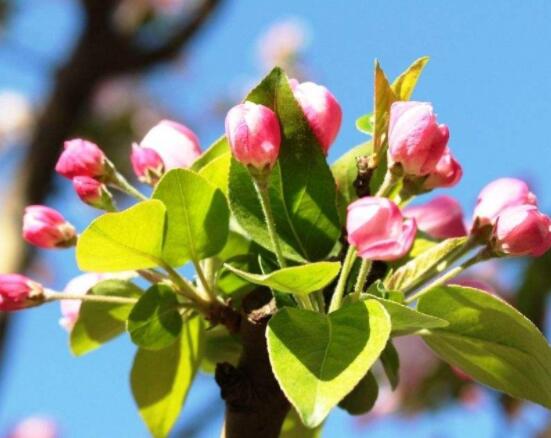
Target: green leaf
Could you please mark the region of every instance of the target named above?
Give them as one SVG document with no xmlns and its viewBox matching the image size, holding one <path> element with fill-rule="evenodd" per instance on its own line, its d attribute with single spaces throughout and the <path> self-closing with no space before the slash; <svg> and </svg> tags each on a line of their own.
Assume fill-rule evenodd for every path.
<svg viewBox="0 0 551 438">
<path fill-rule="evenodd" d="M 191 167 L 191 171 L 198 172 L 214 160 L 220 156 L 226 153 L 230 152 L 229 146 L 225 134 L 216 140 L 208 149 L 204 151 L 200 157 L 198 157 Z"/>
<path fill-rule="evenodd" d="M 265 275 L 254 274 L 242 271 L 229 265 L 224 266 L 242 278 L 254 284 L 265 286 L 278 291 L 300 295 L 305 295 L 323 288 L 333 281 L 338 274 L 341 266 L 339 262 L 318 262 L 304 265 L 285 268 L 275 271 Z"/>
<path fill-rule="evenodd" d="M 276 68 L 248 95 L 247 100 L 267 106 L 276 112 L 282 129 L 282 143 L 278 163 L 271 172 L 269 192 L 277 230 L 285 257 L 300 262 L 322 260 L 331 251 L 340 234 L 339 218 L 336 206 L 336 192 L 335 183 L 321 148 L 292 92 L 286 76 L 280 69 Z M 272 245 L 266 228 L 264 216 L 252 181 L 248 170 L 233 159 L 230 169 L 229 196 L 231 209 L 239 223 L 255 242 L 272 252 Z"/>
<path fill-rule="evenodd" d="M 138 204 L 122 212 L 104 214 L 93 221 L 79 237 L 76 250 L 76 257 L 79 268 L 84 271 L 99 272 L 111 272 L 135 270 L 156 267 L 161 265 L 163 236 L 165 223 L 166 209 L 160 201 L 150 200 Z"/>
<path fill-rule="evenodd" d="M 268 351 L 272 368 L 280 386 L 288 399 L 296 409 L 305 425 L 309 427 L 315 427 L 322 423 L 332 408 L 350 392 L 365 375 L 384 349 L 390 333 L 390 320 L 383 306 L 375 300 L 367 300 L 345 306 L 328 315 L 290 307 L 280 310 L 269 322 L 267 332 Z"/>
<path fill-rule="evenodd" d="M 390 316 L 392 323 L 392 335 L 397 336 L 408 335 L 421 330 L 448 326 L 448 322 L 444 319 L 438 318 L 431 314 L 427 314 L 390 300 L 377 298 L 378 301 L 381 302 Z"/>
<path fill-rule="evenodd" d="M 393 391 L 398 386 L 399 380 L 399 355 L 396 349 L 390 339 L 387 344 L 380 357 L 381 362 L 384 370 Z"/>
<path fill-rule="evenodd" d="M 461 369 L 478 381 L 517 398 L 527 399 L 551 409 L 551 348 L 543 335 L 529 320 L 504 301 L 483 291 L 459 286 L 442 286 L 431 290 L 419 299 L 418 310 L 449 321 L 449 326 L 439 329 L 434 329 L 423 336 L 426 343 L 444 360 Z"/>
<path fill-rule="evenodd" d="M 70 334 L 70 347 L 73 355 L 80 356 L 92 351 L 124 332 L 125 328 L 125 322 L 132 308 L 132 304 L 118 304 L 82 301 L 79 311 L 79 316 Z M 139 298 L 142 294 L 142 290 L 129 281 L 112 279 L 102 281 L 91 288 L 88 294 L 99 295 L 110 295 L 133 298 Z"/>
<path fill-rule="evenodd" d="M 373 374 L 370 370 L 346 397 L 339 403 L 339 407 L 347 411 L 351 415 L 362 415 L 368 412 L 373 408 L 378 396 L 378 384 Z"/>
<path fill-rule="evenodd" d="M 176 342 L 164 349 L 155 351 L 143 349 L 139 349 L 134 360 L 130 378 L 133 395 L 141 416 L 154 438 L 166 438 L 169 434 L 179 415 L 186 397 L 202 358 L 204 345 L 203 335 L 204 329 L 202 320 L 197 316 L 187 321 L 184 325 L 180 339 Z"/>
<path fill-rule="evenodd" d="M 447 239 L 438 244 L 431 247 L 426 251 L 421 254 L 398 269 L 384 282 L 387 289 L 398 290 L 404 290 L 413 286 L 434 268 L 438 271 L 437 266 L 443 259 L 459 249 L 467 242 L 467 237 L 459 237 L 457 238 Z"/>
<path fill-rule="evenodd" d="M 375 61 L 375 68 L 374 92 L 373 135 L 373 158 L 375 163 L 379 163 L 386 154 L 386 135 L 388 127 L 390 107 L 397 99 L 389 83 L 387 78 L 378 61 Z"/>
<path fill-rule="evenodd" d="M 295 410 L 291 408 L 283 423 L 279 438 L 321 438 L 323 424 L 313 429 L 307 427 L 303 425 L 298 415 Z"/>
<path fill-rule="evenodd" d="M 418 80 L 424 68 L 430 59 L 427 55 L 414 61 L 392 84 L 392 89 L 399 100 L 409 100 L 414 90 Z"/>
<path fill-rule="evenodd" d="M 170 264 L 174 266 L 180 266 L 191 260 L 197 261 L 217 254 L 223 249 L 226 242 L 229 230 L 229 209 L 223 193 L 201 176 L 187 169 L 173 169 L 163 176 L 154 191 L 153 198 L 161 200 L 167 208 L 167 228 L 163 251 L 163 258 Z"/>
<path fill-rule="evenodd" d="M 218 188 L 227 196 L 228 192 L 228 186 L 230 165 L 232 156 L 229 151 L 215 158 L 199 170 L 198 174 Z"/>
<path fill-rule="evenodd" d="M 135 305 L 129 315 L 127 329 L 133 342 L 140 347 L 153 350 L 159 350 L 168 346 L 174 342 L 181 333 L 183 323 L 182 318 L 179 312 L 179 304 L 176 296 L 174 292 L 169 286 L 161 284 L 157 284 L 149 288 Z"/>
<path fill-rule="evenodd" d="M 358 118 L 355 123 L 356 129 L 365 134 L 372 135 L 373 133 L 373 114 L 369 113 L 371 114 L 366 114 Z"/>
</svg>

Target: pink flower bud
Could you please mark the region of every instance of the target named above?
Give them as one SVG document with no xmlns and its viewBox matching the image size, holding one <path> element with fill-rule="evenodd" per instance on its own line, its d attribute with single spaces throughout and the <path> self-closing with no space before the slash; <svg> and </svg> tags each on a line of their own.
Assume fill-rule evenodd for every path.
<svg viewBox="0 0 551 438">
<path fill-rule="evenodd" d="M 423 184 L 423 188 L 428 189 L 432 189 L 440 187 L 451 187 L 456 185 L 460 180 L 463 174 L 462 167 L 452 154 L 448 148 L 446 148 L 444 153 L 436 165 L 433 171 L 429 173 L 427 178 Z"/>
<path fill-rule="evenodd" d="M 41 417 L 30 417 L 17 424 L 7 437 L 10 438 L 59 438 L 59 432 L 58 427 L 54 421 L 50 419 Z"/>
<path fill-rule="evenodd" d="M 494 233 L 495 244 L 494 247 L 498 252 L 514 256 L 541 256 L 551 248 L 551 218 L 538 210 L 536 206 L 530 205 L 523 205 L 505 209 L 499 216 L 496 222 Z"/>
<path fill-rule="evenodd" d="M 132 145 L 131 161 L 134 172 L 140 181 L 153 186 L 157 182 L 164 172 L 164 164 L 159 154 L 154 149 L 142 147 L 136 144 Z"/>
<path fill-rule="evenodd" d="M 326 87 L 310 82 L 300 83 L 292 78 L 289 82 L 295 97 L 302 109 L 308 121 L 313 132 L 321 146 L 324 153 L 327 154 L 340 129 L 342 120 L 342 112 L 340 104 L 335 97 Z"/>
<path fill-rule="evenodd" d="M 85 203 L 93 207 L 109 211 L 114 211 L 114 204 L 112 196 L 105 184 L 102 183 L 95 179 L 84 176 L 80 176 L 72 179 L 74 189 L 81 200 Z"/>
<path fill-rule="evenodd" d="M 57 211 L 48 207 L 39 205 L 27 206 L 23 219 L 23 238 L 28 242 L 36 246 L 43 248 L 64 248 L 74 246 L 76 242 L 76 232 L 74 227 Z"/>
<path fill-rule="evenodd" d="M 431 104 L 424 102 L 412 102 L 396 102 L 392 104 L 390 112 L 389 131 L 388 137 L 389 145 L 389 154 L 391 163 L 400 163 L 406 174 L 418 176 L 426 175 L 433 171 L 444 153 L 449 137 L 449 132 L 447 126 L 443 124 L 438 124 Z"/>
<path fill-rule="evenodd" d="M 404 215 L 409 218 L 414 218 L 419 229 L 432 237 L 439 239 L 443 239 L 468 235 L 464 222 L 462 209 L 460 205 L 454 198 L 447 196 L 440 196 L 422 205 L 409 207 L 404 210 Z"/>
<path fill-rule="evenodd" d="M 391 201 L 386 198 L 376 197 L 364 197 L 354 202 L 348 206 L 347 224 L 348 242 L 357 249 L 359 256 L 366 259 L 388 261 L 399 259 L 409 251 L 415 237 L 417 227 L 414 219 L 404 219 L 398 207 Z"/>
<path fill-rule="evenodd" d="M 175 122 L 167 120 L 162 120 L 149 131 L 140 143 L 141 148 L 151 149 L 155 151 L 161 159 L 166 171 L 176 168 L 189 168 L 201 153 L 199 141 L 195 133 L 185 126 Z M 158 168 L 158 161 L 153 163 L 150 153 L 147 159 L 148 165 L 154 164 L 153 167 Z"/>
<path fill-rule="evenodd" d="M 281 133 L 279 123 L 276 114 L 268 107 L 250 102 L 246 102 L 235 106 L 228 112 L 225 121 L 225 130 L 233 154 L 236 160 L 245 165 L 250 166 L 258 170 L 271 169 L 276 163 L 279 153 L 281 141 Z"/>
<path fill-rule="evenodd" d="M 95 144 L 89 141 L 81 139 L 74 139 L 64 142 L 64 150 L 59 158 L 55 168 L 58 173 L 70 179 L 76 176 L 86 176 L 94 178 L 98 178 L 104 176 L 106 172 L 106 158 L 102 150 Z"/>
<path fill-rule="evenodd" d="M 20 274 L 5 274 L 0 276 L 0 311 L 13 311 L 22 309 L 39 304 L 44 298 L 44 294 L 43 287 L 39 284 Z"/>
<path fill-rule="evenodd" d="M 528 186 L 525 182 L 518 179 L 510 178 L 500 178 L 488 184 L 479 194 L 474 212 L 474 221 L 478 221 L 478 225 L 482 226 L 490 224 L 494 225 L 501 212 L 510 207 L 522 205 L 537 205 L 537 200 L 535 195 L 531 193 Z"/>
</svg>

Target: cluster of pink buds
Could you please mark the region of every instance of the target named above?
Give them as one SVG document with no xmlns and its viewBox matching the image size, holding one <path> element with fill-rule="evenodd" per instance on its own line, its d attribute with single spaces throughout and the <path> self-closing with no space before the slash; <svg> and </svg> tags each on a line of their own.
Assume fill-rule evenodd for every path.
<svg viewBox="0 0 551 438">
<path fill-rule="evenodd" d="M 163 120 L 151 129 L 142 140 L 139 144 L 132 145 L 131 161 L 134 171 L 139 180 L 147 184 L 154 185 L 166 171 L 176 168 L 189 168 L 201 153 L 199 141 L 195 133 L 185 126 L 175 122 L 167 120 Z"/>
<path fill-rule="evenodd" d="M 493 249 L 499 254 L 522 256 L 529 255 L 538 257 L 551 248 L 551 218 L 538 210 L 536 197 L 529 189 L 526 183 L 520 180 L 512 178 L 501 178 L 487 185 L 481 192 L 478 198 L 474 214 L 473 228 L 472 232 L 482 236 L 486 235 L 486 230 L 490 231 Z"/>
<path fill-rule="evenodd" d="M 268 107 L 247 101 L 232 108 L 227 114 L 225 123 L 226 133 L 234 158 L 255 172 L 267 172 L 273 167 L 278 159 L 282 135 L 277 115 Z M 310 82 L 300 83 L 292 78 L 289 83 L 295 98 L 301 108 L 312 131 L 318 141 L 323 152 L 327 154 L 339 131 L 342 120 L 342 111 L 340 105 L 335 97 L 326 87 Z"/>
<path fill-rule="evenodd" d="M 462 168 L 447 146 L 449 138 L 449 131 L 446 125 L 438 123 L 431 104 L 426 102 L 412 102 L 396 102 L 391 106 L 388 137 L 389 148 L 388 153 L 390 167 L 398 163 L 407 177 L 421 180 L 421 188 L 425 191 L 440 187 L 451 187 L 458 183 L 462 176 Z"/>
</svg>

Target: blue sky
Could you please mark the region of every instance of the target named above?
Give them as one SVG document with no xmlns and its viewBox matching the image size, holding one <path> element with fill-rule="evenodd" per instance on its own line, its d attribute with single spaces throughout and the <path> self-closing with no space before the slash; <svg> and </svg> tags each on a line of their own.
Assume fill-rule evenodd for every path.
<svg viewBox="0 0 551 438">
<path fill-rule="evenodd" d="M 477 194 L 482 186 L 498 176 L 521 176 L 531 181 L 544 209 L 551 211 L 551 186 L 545 183 L 551 162 L 551 144 L 545 131 L 551 124 L 551 60 L 548 55 L 551 44 L 551 3 L 545 0 L 485 2 L 471 0 L 448 2 L 435 0 L 401 1 L 395 0 L 324 2 L 289 0 L 270 2 L 242 0 L 228 3 L 192 48 L 186 75 L 169 68 L 158 68 L 147 80 L 148 90 L 157 103 L 172 111 L 174 118 L 191 123 L 205 145 L 221 134 L 223 124 L 203 123 L 193 109 L 203 108 L 239 79 L 261 78 L 254 54 L 256 38 L 272 21 L 297 15 L 309 25 L 312 37 L 306 56 L 317 81 L 326 84 L 344 105 L 343 128 L 330 154 L 331 161 L 364 138 L 354 127 L 354 119 L 371 110 L 373 58 L 378 58 L 390 77 L 394 77 L 415 58 L 430 54 L 431 60 L 414 95 L 415 99 L 432 101 L 441 121 L 450 125 L 452 148 L 466 171 L 461 183 L 450 192 L 459 198 L 469 216 Z M 67 335 L 57 326 L 58 308 L 54 305 L 19 314 L 10 339 L 9 358 L 0 400 L 0 432 L 18 418 L 35 413 L 49 414 L 61 421 L 65 437 L 91 438 L 104 437 L 147 437 L 146 432 L 138 417 L 129 391 L 128 378 L 134 347 L 123 338 L 84 358 L 73 359 L 67 348 Z M 40 56 L 14 56 L 13 49 L 3 47 L 0 38 L 0 88 L 15 88 L 39 104 L 51 84 L 44 76 L 67 52 L 79 27 L 79 13 L 72 0 L 21 0 L 10 34 L 18 44 L 31 48 Z M 491 402 L 479 414 L 455 408 L 415 420 L 389 421 L 375 425 L 369 436 L 392 437 L 406 426 L 414 437 L 443 436 L 465 436 L 467 431 L 477 437 L 494 437 L 504 428 Z M 182 421 L 200 414 L 211 403 L 216 403 L 216 389 L 211 379 L 201 378 L 188 401 Z M 60 287 L 76 272 L 71 251 L 46 256 L 44 260 L 55 265 L 54 287 Z M 92 211 L 75 203 L 70 190 L 65 190 L 52 202 L 68 211 L 67 217 L 83 226 L 82 218 Z M 507 430 L 511 436 L 531 436 L 542 420 L 542 411 L 530 410 L 518 425 Z M 339 413 L 329 419 L 327 436 L 364 435 Z M 220 418 L 202 436 L 217 436 Z"/>
</svg>

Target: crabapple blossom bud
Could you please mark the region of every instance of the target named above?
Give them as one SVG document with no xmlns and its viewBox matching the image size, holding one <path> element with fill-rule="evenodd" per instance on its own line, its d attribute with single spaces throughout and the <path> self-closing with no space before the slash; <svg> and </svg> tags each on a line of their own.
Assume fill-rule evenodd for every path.
<svg viewBox="0 0 551 438">
<path fill-rule="evenodd" d="M 184 125 L 168 120 L 162 120 L 149 131 L 140 143 L 141 148 L 151 149 L 157 153 L 164 165 L 164 170 L 167 171 L 176 168 L 189 168 L 201 153 L 199 141 L 194 132 Z M 153 168 L 158 169 L 159 165 L 158 160 L 152 161 L 152 155 L 148 154 L 147 160 L 143 157 L 140 158 L 147 161 L 148 165 L 153 165 Z M 134 159 L 132 163 L 134 167 Z"/>
<path fill-rule="evenodd" d="M 397 205 L 388 199 L 380 197 L 365 197 L 357 200 L 348 206 L 347 222 L 348 242 L 357 249 L 359 256 L 366 259 L 388 261 L 395 260 L 402 257 L 410 250 L 416 233 L 417 227 L 414 219 L 404 219 Z"/>
<path fill-rule="evenodd" d="M 464 222 L 462 209 L 460 205 L 454 198 L 447 196 L 439 196 L 423 205 L 407 207 L 404 211 L 404 216 L 415 219 L 419 229 L 432 237 L 439 239 L 443 239 L 468 235 Z"/>
<path fill-rule="evenodd" d="M 488 184 L 479 194 L 474 212 L 474 221 L 480 226 L 494 224 L 501 213 L 507 208 L 522 205 L 537 205 L 537 200 L 535 195 L 530 191 L 528 186 L 524 181 L 513 178 L 500 178 Z"/>
<path fill-rule="evenodd" d="M 436 165 L 433 171 L 429 173 L 427 178 L 423 184 L 423 188 L 428 190 L 440 187 L 451 187 L 457 184 L 460 180 L 463 174 L 462 167 L 452 154 L 448 148 L 446 148 L 444 153 Z"/>
<path fill-rule="evenodd" d="M 388 137 L 389 147 L 389 158 L 391 163 L 400 163 L 406 174 L 418 176 L 427 175 L 433 171 L 444 153 L 449 137 L 449 131 L 446 125 L 437 123 L 436 116 L 430 103 L 410 101 L 412 102 L 396 102 L 391 105 Z"/>
<path fill-rule="evenodd" d="M 260 171 L 272 168 L 276 163 L 279 153 L 281 141 L 281 133 L 279 123 L 276 114 L 266 106 L 250 102 L 246 102 L 235 106 L 228 112 L 225 121 L 225 130 L 234 157 L 238 161 L 247 166 Z"/>
<path fill-rule="evenodd" d="M 53 420 L 43 417 L 29 417 L 18 423 L 9 434 L 6 438 L 59 438 L 59 428 Z"/>
<path fill-rule="evenodd" d="M 551 248 L 551 218 L 538 210 L 536 206 L 530 205 L 523 205 L 505 209 L 497 219 L 494 231 L 494 248 L 497 252 L 514 256 L 541 256 Z"/>
<path fill-rule="evenodd" d="M 32 205 L 26 207 L 23 219 L 23 238 L 28 242 L 36 246 L 43 248 L 67 248 L 75 245 L 77 236 L 75 229 L 59 212 L 51 208 L 40 205 Z"/>
<path fill-rule="evenodd" d="M 96 179 L 84 176 L 74 177 L 72 181 L 74 189 L 81 200 L 92 207 L 108 211 L 112 211 L 115 209 L 112 195 L 107 188 L 106 185 L 97 180 Z"/>
<path fill-rule="evenodd" d="M 160 178 L 164 172 L 164 164 L 159 154 L 154 149 L 142 147 L 137 144 L 132 145 L 131 161 L 134 172 L 140 181 L 153 186 Z"/>
<path fill-rule="evenodd" d="M 41 285 L 20 274 L 4 274 L 0 276 L 0 311 L 13 311 L 22 309 L 39 304 L 44 298 L 44 291 Z"/>
<path fill-rule="evenodd" d="M 302 109 L 316 138 L 322 147 L 323 152 L 327 154 L 340 129 L 342 120 L 342 112 L 340 104 L 332 93 L 325 87 L 312 82 L 306 82 L 300 83 L 292 78 L 289 82 L 295 97 Z"/>
<path fill-rule="evenodd" d="M 94 178 L 99 178 L 106 175 L 108 171 L 106 163 L 107 161 L 103 152 L 95 143 L 82 139 L 74 139 L 65 142 L 63 152 L 59 158 L 55 168 L 58 173 L 67 178 L 71 179 L 77 176 L 86 176 Z"/>
</svg>

